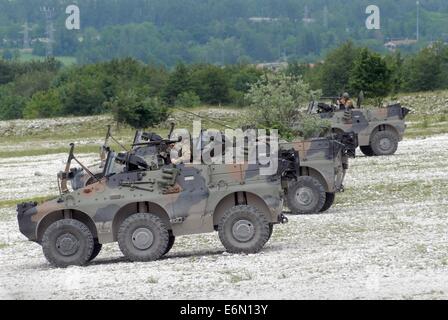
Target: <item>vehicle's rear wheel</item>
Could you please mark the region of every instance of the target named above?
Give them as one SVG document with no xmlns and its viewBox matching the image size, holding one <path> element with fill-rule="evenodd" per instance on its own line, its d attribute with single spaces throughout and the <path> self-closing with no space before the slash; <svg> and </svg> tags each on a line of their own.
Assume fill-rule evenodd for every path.
<svg viewBox="0 0 448 320">
<path fill-rule="evenodd" d="M 326 193 L 324 188 L 322 184 L 316 179 L 312 177 L 308 176 L 302 176 L 297 179 L 298 180 L 289 186 L 287 193 L 287 204 L 289 208 L 293 214 L 309 214 L 318 213 L 323 207 L 325 203 L 326 199 Z"/>
<path fill-rule="evenodd" d="M 91 261 L 95 259 L 101 251 L 102 248 L 102 244 L 97 241 L 99 240 L 95 239 L 94 240 L 94 247 L 91 255 L 89 259 L 89 261 Z"/>
<path fill-rule="evenodd" d="M 380 131 L 376 132 L 372 138 L 371 143 L 371 147 L 373 151 L 376 156 L 383 156 L 390 155 L 394 154 L 397 150 L 398 146 L 398 137 L 395 132 L 388 130 Z"/>
<path fill-rule="evenodd" d="M 171 234 L 170 233 L 169 239 L 168 246 L 164 254 L 165 255 L 171 250 L 175 242 L 175 236 Z"/>
<path fill-rule="evenodd" d="M 273 224 L 269 224 L 269 235 L 268 242 L 272 236 L 273 232 Z"/>
<path fill-rule="evenodd" d="M 227 210 L 219 222 L 218 229 L 219 236 L 222 243 L 228 252 L 233 253 L 256 253 L 260 251 L 269 239 L 271 232 L 271 225 L 267 218 L 263 213 L 259 212 L 257 208 L 245 205 L 238 205 Z"/>
<path fill-rule="evenodd" d="M 54 266 L 63 268 L 74 265 L 79 266 L 86 265 L 92 255 L 94 248 L 94 239 L 92 233 L 86 225 L 79 221 L 71 219 L 63 219 L 55 222 L 48 227 L 44 233 L 42 240 L 42 244 L 43 252 L 47 260 Z"/>
<path fill-rule="evenodd" d="M 320 211 L 320 212 L 324 212 L 330 209 L 334 203 L 335 199 L 335 193 L 326 193 L 326 198 L 325 203 L 323 207 Z"/>
<path fill-rule="evenodd" d="M 368 157 L 371 157 L 375 155 L 370 145 L 366 146 L 360 146 L 360 149 L 363 154 Z"/>
<path fill-rule="evenodd" d="M 139 261 L 144 262 L 157 260 L 165 254 L 169 244 L 169 232 L 166 226 L 160 218 L 152 214 L 146 213 L 137 213 L 127 218 L 121 225 L 118 232 L 118 243 L 121 250 L 125 257 L 132 261 Z"/>
</svg>

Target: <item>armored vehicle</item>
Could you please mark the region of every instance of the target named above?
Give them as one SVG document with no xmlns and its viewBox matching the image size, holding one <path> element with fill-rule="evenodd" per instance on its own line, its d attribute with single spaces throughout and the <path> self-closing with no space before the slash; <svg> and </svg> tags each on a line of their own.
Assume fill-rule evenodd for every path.
<svg viewBox="0 0 448 320">
<path fill-rule="evenodd" d="M 217 231 L 220 239 L 227 251 L 234 253 L 255 253 L 260 251 L 271 236 L 274 224 L 287 223 L 287 218 L 282 214 L 283 194 L 281 179 L 282 171 L 272 176 L 260 176 L 258 165 L 221 165 L 187 164 L 173 165 L 167 162 L 164 156 L 167 146 L 178 141 L 162 140 L 145 142 L 145 146 L 156 151 L 142 157 L 134 150 L 122 154 L 108 150 L 101 177 L 97 177 L 75 157 L 72 143 L 65 170 L 58 174 L 59 197 L 41 204 L 24 203 L 17 206 L 19 229 L 30 241 L 39 242 L 47 259 L 53 266 L 85 265 L 96 257 L 105 243 L 117 242 L 123 254 L 131 261 L 150 261 L 158 259 L 169 252 L 175 241 L 175 237 Z M 77 162 L 94 182 L 71 191 L 68 186 L 78 174 L 78 170 L 72 169 L 72 162 Z"/>
<path fill-rule="evenodd" d="M 283 170 L 282 184 L 286 197 L 286 204 L 293 214 L 310 214 L 324 212 L 331 208 L 335 200 L 336 193 L 344 191 L 343 182 L 349 166 L 348 159 L 354 156 L 354 150 L 356 147 L 356 137 L 352 134 L 343 134 L 338 137 L 317 138 L 304 141 L 288 142 L 280 143 L 281 154 L 279 159 L 288 160 L 288 170 Z"/>
<path fill-rule="evenodd" d="M 293 214 L 311 214 L 328 211 L 332 206 L 337 193 L 344 191 L 343 182 L 349 166 L 348 159 L 354 157 L 357 144 L 356 135 L 352 133 L 341 133 L 331 137 L 310 139 L 305 141 L 283 142 L 279 145 L 281 150 L 279 157 L 280 161 L 285 167 L 283 171 L 282 184 L 285 193 L 286 203 Z M 100 179 L 103 175 L 102 169 L 109 149 L 108 144 L 110 138 L 118 143 L 108 128 L 105 142 L 101 149 L 100 158 L 102 159 L 100 168 L 96 167 L 89 168 L 93 173 L 94 179 L 82 168 L 74 169 L 71 181 L 74 191 L 95 182 L 95 177 Z M 158 134 L 136 131 L 133 144 L 133 150 L 138 156 L 146 157 L 157 152 L 157 148 L 146 144 L 147 141 L 158 141 L 162 139 Z M 170 136 L 174 129 L 174 124 L 170 131 Z M 123 170 L 116 166 L 115 170 Z M 222 143 L 226 144 L 226 137 Z"/>
<path fill-rule="evenodd" d="M 337 106 L 330 104 L 315 102 L 309 104 L 308 114 L 319 114 L 321 118 L 331 120 L 332 128 L 333 133 L 352 132 L 356 134 L 361 151 L 367 156 L 376 156 L 391 155 L 395 153 L 398 147 L 398 143 L 403 139 L 404 133 L 406 128 L 405 119 L 410 110 L 398 104 L 391 105 L 387 107 L 370 109 L 362 108 L 358 103 L 358 108 L 347 110 L 342 110 Z"/>
</svg>

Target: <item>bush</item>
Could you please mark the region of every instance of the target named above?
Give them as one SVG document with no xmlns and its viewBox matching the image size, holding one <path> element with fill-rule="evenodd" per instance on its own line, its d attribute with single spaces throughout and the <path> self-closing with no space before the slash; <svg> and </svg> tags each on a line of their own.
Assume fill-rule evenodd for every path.
<svg viewBox="0 0 448 320">
<path fill-rule="evenodd" d="M 169 116 L 169 111 L 165 104 L 160 99 L 144 97 L 131 90 L 119 94 L 119 95 L 105 104 L 105 106 L 111 110 L 117 123 L 127 124 L 136 129 L 142 129 L 155 126 L 167 120 Z"/>
<path fill-rule="evenodd" d="M 175 104 L 178 107 L 190 108 L 194 107 L 199 106 L 201 102 L 199 97 L 194 92 L 190 91 L 186 92 L 184 92 L 178 95 Z"/>
<path fill-rule="evenodd" d="M 58 90 L 53 89 L 45 92 L 39 92 L 34 95 L 28 102 L 25 107 L 23 113 L 24 118 L 28 119 L 43 118 L 47 118 L 54 117 L 62 115 L 62 109 L 60 96 Z"/>
<path fill-rule="evenodd" d="M 63 111 L 64 115 L 71 115 L 80 116 L 100 114 L 104 112 L 103 103 L 107 100 L 102 89 L 102 82 L 92 77 L 86 77 L 81 79 L 81 81 L 76 81 L 70 82 L 61 87 L 60 91 L 61 93 L 61 99 L 63 106 Z"/>
<path fill-rule="evenodd" d="M 26 99 L 23 97 L 14 94 L 12 89 L 8 86 L 0 87 L 0 120 L 9 120 L 22 118 L 22 113 L 25 106 Z"/>
</svg>

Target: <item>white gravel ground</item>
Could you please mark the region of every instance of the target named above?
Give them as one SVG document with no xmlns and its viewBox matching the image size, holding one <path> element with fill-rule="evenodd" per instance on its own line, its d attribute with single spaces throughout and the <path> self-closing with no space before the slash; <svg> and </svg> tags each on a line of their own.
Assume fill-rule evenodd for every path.
<svg viewBox="0 0 448 320">
<path fill-rule="evenodd" d="M 32 198 L 38 196 L 43 196 L 54 195 L 58 193 L 57 180 L 57 172 L 64 170 L 65 164 L 67 160 L 68 153 L 31 157 L 9 158 L 0 158 L 0 201 L 5 200 Z M 92 165 L 98 160 L 99 155 L 80 155 L 76 157 L 85 165 Z"/>
<path fill-rule="evenodd" d="M 403 141 L 395 156 L 378 158 L 360 157 L 353 161 L 346 183 L 346 193 L 339 196 L 336 204 L 327 214 L 308 216 L 290 216 L 290 224 L 276 227 L 273 237 L 262 253 L 255 255 L 230 255 L 224 252 L 216 234 L 179 237 L 172 251 L 162 260 L 150 263 L 131 263 L 124 260 L 116 244 L 107 245 L 97 259 L 90 265 L 82 268 L 54 269 L 48 265 L 39 246 L 29 242 L 19 233 L 13 208 L 0 208 L 0 298 L 27 299 L 269 299 L 448 299 L 448 134 L 424 139 Z M 16 159 L 21 163 L 11 164 L 10 159 L 0 160 L 0 200 L 45 195 L 55 192 L 53 180 L 66 156 L 60 155 Z M 43 176 L 34 176 L 35 171 L 42 172 Z M 84 159 L 90 161 L 92 156 L 85 154 Z"/>
</svg>

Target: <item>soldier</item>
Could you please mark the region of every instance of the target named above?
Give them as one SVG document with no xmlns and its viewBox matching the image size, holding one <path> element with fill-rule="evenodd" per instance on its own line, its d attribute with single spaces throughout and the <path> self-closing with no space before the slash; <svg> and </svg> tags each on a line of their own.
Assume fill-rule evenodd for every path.
<svg viewBox="0 0 448 320">
<path fill-rule="evenodd" d="M 354 105 L 351 99 L 350 100 L 350 96 L 348 93 L 344 93 L 340 99 L 338 100 L 338 104 L 340 108 L 340 110 L 347 110 L 354 109 Z"/>
</svg>

